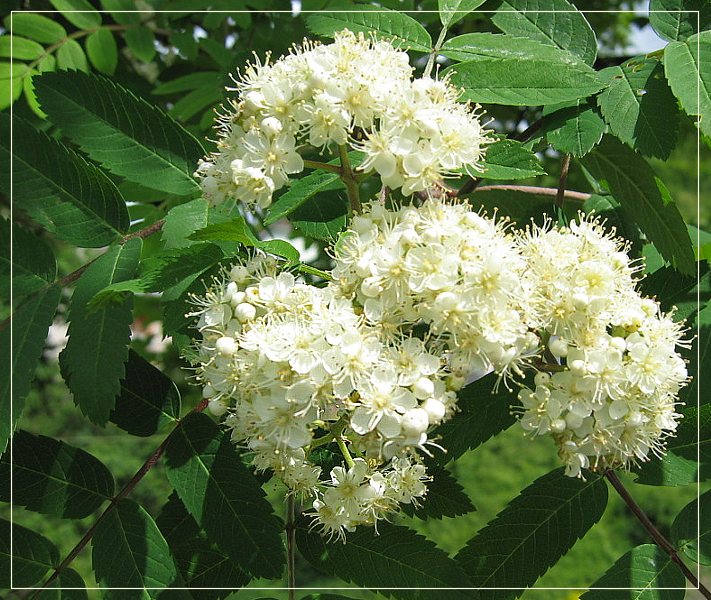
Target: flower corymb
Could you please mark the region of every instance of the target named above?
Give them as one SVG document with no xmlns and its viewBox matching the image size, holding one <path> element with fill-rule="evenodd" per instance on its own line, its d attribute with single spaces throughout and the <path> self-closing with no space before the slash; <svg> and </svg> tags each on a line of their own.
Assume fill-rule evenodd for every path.
<svg viewBox="0 0 711 600">
<path fill-rule="evenodd" d="M 467 105 L 456 102 L 459 91 L 446 81 L 426 77 L 413 80 L 408 54 L 386 41 L 377 41 L 344 29 L 329 46 L 306 42 L 272 64 L 259 62 L 248 67 L 232 91 L 236 92 L 218 126 L 218 151 L 204 160 L 197 170 L 204 196 L 216 204 L 231 196 L 249 205 L 265 208 L 271 204 L 273 193 L 285 185 L 290 176 L 304 171 L 304 163 L 299 151 L 303 148 L 327 149 L 338 146 L 361 151 L 364 155 L 359 171 L 377 171 L 384 184 L 393 189 L 401 188 L 405 196 L 441 184 L 442 178 L 465 166 L 475 171 L 480 170 L 485 145 L 490 142 L 476 112 Z"/>
</svg>

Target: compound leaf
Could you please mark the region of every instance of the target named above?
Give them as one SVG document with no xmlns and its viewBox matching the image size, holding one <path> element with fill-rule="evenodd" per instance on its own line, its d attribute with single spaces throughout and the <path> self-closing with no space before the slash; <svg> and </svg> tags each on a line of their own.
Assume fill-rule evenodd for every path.
<svg viewBox="0 0 711 600">
<path fill-rule="evenodd" d="M 100 425 L 106 424 L 114 407 L 115 400 L 120 391 L 120 381 L 124 378 L 130 338 L 130 325 L 132 321 L 132 299 L 127 298 L 118 303 L 90 310 L 88 303 L 98 291 L 111 284 L 130 279 L 135 273 L 141 253 L 141 238 L 134 238 L 125 244 L 112 247 L 89 267 L 79 280 L 72 298 L 68 318 L 70 322 L 68 333 L 69 339 L 65 348 L 60 355 L 60 365 L 65 380 L 74 397 L 74 401 L 91 421 Z"/>
<path fill-rule="evenodd" d="M 95 457 L 80 449 L 54 439 L 20 430 L 13 437 L 12 464 L 8 451 L 3 456 L 0 465 L 0 480 L 9 480 L 12 467 L 13 493 L 11 500 L 9 488 L 0 493 L 0 500 L 13 503 L 39 513 L 66 518 L 83 518 L 91 514 L 106 500 L 110 499 L 114 490 L 114 480 L 107 468 Z"/>
<path fill-rule="evenodd" d="M 281 537 L 282 526 L 274 514 L 258 482 L 243 464 L 229 437 L 205 414 L 195 413 L 186 417 L 172 435 L 165 454 L 168 478 L 191 515 L 205 531 L 209 539 L 241 568 L 257 577 L 279 577 L 285 561 Z"/>
<path fill-rule="evenodd" d="M 591 473 L 586 473 L 587 481 L 565 476 L 561 467 L 539 478 L 526 488 L 492 521 L 476 534 L 457 555 L 456 559 L 468 574 L 474 586 L 485 588 L 514 588 L 508 589 L 489 590 L 487 597 L 497 600 L 517 598 L 552 566 L 601 518 L 607 504 L 607 487 L 603 478 Z"/>
<path fill-rule="evenodd" d="M 65 135 L 90 156 L 112 172 L 129 180 L 161 191 L 178 195 L 192 195 L 199 192 L 199 186 L 192 176 L 198 160 L 205 154 L 198 141 L 175 121 L 160 110 L 104 77 L 76 72 L 47 73 L 35 79 L 36 92 L 43 110 Z"/>
</svg>

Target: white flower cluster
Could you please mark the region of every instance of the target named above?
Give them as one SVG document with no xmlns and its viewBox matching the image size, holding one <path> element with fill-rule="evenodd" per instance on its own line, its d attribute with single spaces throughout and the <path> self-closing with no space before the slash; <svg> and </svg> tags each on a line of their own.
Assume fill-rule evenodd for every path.
<svg viewBox="0 0 711 600">
<path fill-rule="evenodd" d="M 286 185 L 289 175 L 303 171 L 304 163 L 298 151 L 304 144 L 323 150 L 333 145 L 361 150 L 366 156 L 359 169 L 377 171 L 385 185 L 409 195 L 439 185 L 443 177 L 465 166 L 476 170 L 480 165 L 484 146 L 489 140 L 471 106 L 455 102 L 459 92 L 446 82 L 425 77 L 413 81 L 407 53 L 393 47 L 390 42 L 372 40 L 345 30 L 336 35 L 334 44 L 322 45 L 306 42 L 274 63 L 252 65 L 236 84 L 237 98 L 230 101 L 230 110 L 219 122 L 218 152 L 201 162 L 196 174 L 200 177 L 204 197 L 217 204 L 230 197 L 264 208 L 270 205 L 273 192 Z"/>
<path fill-rule="evenodd" d="M 675 411 L 678 392 L 687 379 L 685 364 L 676 351 L 684 331 L 653 300 L 642 298 L 635 289 L 636 266 L 629 260 L 621 243 L 606 233 L 597 222 L 582 218 L 568 228 L 536 227 L 517 233 L 459 203 L 431 197 L 418 207 L 387 208 L 379 203 L 367 205 L 335 247 L 333 278 L 324 288 L 306 284 L 279 270 L 275 259 L 260 254 L 236 265 L 199 298 L 199 378 L 211 412 L 224 417 L 235 441 L 248 449 L 258 470 L 273 470 L 290 489 L 313 499 L 313 515 L 325 534 L 341 538 L 359 524 L 374 524 L 405 503 L 416 503 L 426 494 L 428 477 L 421 459 L 432 429 L 456 413 L 456 392 L 468 381 L 493 371 L 510 381 L 523 382 L 526 369 L 536 371 L 534 388 L 522 387 L 519 396 L 522 427 L 536 435 L 552 435 L 570 476 L 580 476 L 583 468 L 600 469 L 625 465 L 662 449 L 664 437 L 674 431 L 679 416 Z M 325 475 L 315 458 L 322 448 L 345 461 Z"/>
<path fill-rule="evenodd" d="M 514 237 L 508 233 L 502 221 L 495 221 L 474 212 L 465 204 L 449 203 L 440 199 L 429 199 L 418 208 L 411 205 L 390 211 L 380 204 L 369 205 L 363 215 L 354 217 L 350 230 L 336 246 L 336 265 L 332 274 L 344 295 L 354 295 L 369 321 L 387 331 L 399 332 L 405 325 L 425 324 L 432 345 L 447 359 L 447 368 L 461 383 L 493 370 L 499 373 L 520 373 L 520 366 L 538 347 L 538 338 L 529 330 L 525 315 L 531 312 L 529 283 L 524 276 L 526 264 Z"/>
<path fill-rule="evenodd" d="M 337 536 L 361 523 L 376 521 L 400 503 L 412 503 L 425 494 L 425 468 L 418 462 L 416 449 L 425 447 L 428 429 L 442 421 L 457 398 L 449 387 L 440 357 L 429 352 L 422 340 L 403 334 L 396 340 L 382 336 L 379 328 L 367 323 L 351 300 L 339 294 L 336 286 L 321 288 L 297 282 L 290 272 L 278 273 L 275 259 L 257 256 L 235 267 L 198 299 L 197 326 L 201 333 L 199 377 L 210 411 L 218 415 L 229 412 L 224 422 L 232 431 L 232 438 L 253 453 L 256 468 L 274 470 L 291 489 L 316 498 L 314 507 L 326 532 Z M 333 442 L 345 444 L 347 438 L 351 443 L 350 451 L 364 458 L 346 471 L 340 466 L 330 471 L 331 484 L 320 482 L 321 468 L 308 459 L 315 446 Z M 350 498 L 341 505 L 335 500 Z"/>
<path fill-rule="evenodd" d="M 526 277 L 532 296 L 533 310 L 529 313 L 530 325 L 547 341 L 546 354 L 552 363 L 550 373 L 538 372 L 533 390 L 525 388 L 518 395 L 523 405 L 522 426 L 536 435 L 552 434 L 569 475 L 578 476 L 582 468 L 606 469 L 648 459 L 649 451 L 660 453 L 664 448 L 663 439 L 674 432 L 679 416 L 675 411 L 679 389 L 687 380 L 686 364 L 675 350 L 682 342 L 683 328 L 668 315 L 661 314 L 658 303 L 640 296 L 636 290 L 633 276 L 638 269 L 629 259 L 622 242 L 606 234 L 598 222 L 583 220 L 561 229 L 535 228 L 521 236 L 521 247 L 527 264 Z"/>
</svg>

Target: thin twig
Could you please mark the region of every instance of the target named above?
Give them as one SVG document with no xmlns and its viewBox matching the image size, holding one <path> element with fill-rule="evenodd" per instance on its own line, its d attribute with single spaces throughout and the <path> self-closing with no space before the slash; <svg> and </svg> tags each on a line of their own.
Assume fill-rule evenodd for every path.
<svg viewBox="0 0 711 600">
<path fill-rule="evenodd" d="M 426 78 L 430 76 L 437 56 L 444 42 L 447 31 L 447 27 L 443 27 L 433 48 L 430 54 L 425 68 L 423 74 L 423 78 Z"/>
<path fill-rule="evenodd" d="M 50 286 L 55 285 L 62 287 L 68 287 L 81 277 L 82 274 L 100 257 L 96 257 L 74 271 L 39 290 L 26 299 L 26 302 L 38 294 L 44 291 Z M 160 219 L 138 231 L 128 234 L 120 239 L 118 243 L 122 245 L 132 239 L 137 238 L 145 239 L 161 230 L 165 223 L 165 219 Z M 0 332 L 4 330 L 11 321 L 12 315 L 0 323 Z"/>
<path fill-rule="evenodd" d="M 182 419 L 176 421 L 175 427 L 152 454 L 148 458 L 129 481 L 111 500 L 107 507 L 90 528 L 59 565 L 55 569 L 51 575 L 44 583 L 41 588 L 37 589 L 32 598 L 36 598 L 42 591 L 50 586 L 62 572 L 79 554 L 93 537 L 98 526 L 116 506 L 119 501 L 127 496 L 156 464 L 163 454 L 173 434 L 180 425 Z M 201 412 L 207 407 L 207 400 L 202 400 L 189 414 L 196 412 Z"/>
<path fill-rule="evenodd" d="M 295 600 L 296 579 L 295 572 L 295 498 L 293 493 L 287 493 L 286 533 L 287 541 L 287 578 L 288 600 Z"/>
<path fill-rule="evenodd" d="M 559 189 L 550 187 L 527 186 L 523 186 L 503 184 L 504 185 L 498 185 L 482 186 L 476 189 L 479 192 L 500 190 L 501 191 L 514 191 L 531 194 L 557 197 Z M 591 194 L 569 190 L 565 190 L 564 197 L 569 200 L 574 200 L 579 202 L 583 202 L 590 198 Z"/>
<path fill-rule="evenodd" d="M 319 161 L 307 160 L 303 160 L 304 166 L 310 168 L 323 170 L 334 173 L 340 175 L 342 171 L 341 167 L 337 165 L 333 165 Z"/>
<path fill-rule="evenodd" d="M 651 536 L 657 545 L 669 555 L 671 559 L 680 569 L 691 584 L 696 589 L 706 598 L 711 600 L 711 593 L 698 579 L 678 555 L 675 547 L 664 536 L 651 521 L 641 508 L 636 502 L 617 475 L 612 469 L 605 472 L 605 476 L 636 517 Z"/>
<path fill-rule="evenodd" d="M 565 188 L 567 180 L 571 157 L 569 153 L 562 156 L 561 169 L 558 188 L 556 198 L 556 204 L 558 207 L 563 208 L 565 197 Z"/>
<path fill-rule="evenodd" d="M 359 185 L 354 172 L 351 167 L 346 146 L 341 144 L 338 148 L 341 165 L 341 177 L 345 185 L 349 201 L 352 214 L 360 214 L 362 210 L 359 192 Z"/>
</svg>

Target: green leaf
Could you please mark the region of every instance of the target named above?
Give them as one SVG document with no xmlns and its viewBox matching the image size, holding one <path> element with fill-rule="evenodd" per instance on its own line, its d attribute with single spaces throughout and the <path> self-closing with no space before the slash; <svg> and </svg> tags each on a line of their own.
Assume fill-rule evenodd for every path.
<svg viewBox="0 0 711 600">
<path fill-rule="evenodd" d="M 711 136 L 711 31 L 706 31 L 691 37 L 684 42 L 673 42 L 667 45 L 664 50 L 664 61 L 665 73 L 672 91 L 687 114 L 693 116 L 699 116 L 698 125 L 704 135 Z"/>
<path fill-rule="evenodd" d="M 482 58 L 472 61 L 451 66 L 444 70 L 443 75 L 451 73 L 451 81 L 454 86 L 463 88 L 462 98 L 474 102 L 517 106 L 521 105 L 535 106 L 587 97 L 599 91 L 603 86 L 592 69 L 583 63 L 569 63 L 550 60 L 534 59 L 523 61 L 517 58 Z"/>
<path fill-rule="evenodd" d="M 318 569 L 363 588 L 373 589 L 393 598 L 408 600 L 417 600 L 437 597 L 437 588 L 463 588 L 471 585 L 462 569 L 432 542 L 406 527 L 385 523 L 379 524 L 377 535 L 372 527 L 360 527 L 348 535 L 346 543 L 328 542 L 317 532 L 309 532 L 309 525 L 304 521 L 296 532 L 297 546 L 306 559 Z M 470 598 L 470 593 L 449 589 L 446 593 L 447 600 Z"/>
<path fill-rule="evenodd" d="M 655 59 L 638 59 L 629 60 L 621 66 L 610 67 L 601 71 L 601 75 L 609 81 L 609 85 L 598 97 L 598 103 L 603 116 L 613 134 L 643 155 L 664 159 L 668 158 L 676 143 L 679 124 L 679 113 L 676 101 L 666 81 L 662 64 Z"/>
<path fill-rule="evenodd" d="M 33 70 L 23 79 L 23 88 L 26 100 L 30 108 L 36 115 L 42 119 L 46 119 L 47 115 L 41 110 L 35 94 L 34 87 L 33 77 L 40 72 Z"/>
<path fill-rule="evenodd" d="M 227 222 L 212 224 L 192 234 L 189 239 L 197 241 L 227 241 L 238 242 L 247 247 L 254 247 L 273 254 L 283 257 L 293 264 L 299 263 L 300 254 L 292 245 L 283 240 L 258 240 L 245 220 L 240 216 Z"/>
<path fill-rule="evenodd" d="M 685 576 L 671 560 L 668 554 L 654 544 L 646 544 L 635 547 L 625 554 L 601 577 L 591 585 L 591 589 L 581 596 L 581 600 L 609 600 L 610 594 L 609 590 L 593 588 L 625 588 L 614 592 L 615 598 L 621 600 L 682 600 L 685 595 Z"/>
<path fill-rule="evenodd" d="M 43 15 L 26 12 L 16 12 L 4 18 L 3 23 L 13 34 L 23 36 L 45 44 L 53 44 L 58 42 L 67 36 L 67 33 L 63 26 L 55 21 Z"/>
<path fill-rule="evenodd" d="M 510 180 L 523 179 L 545 174 L 541 164 L 537 157 L 520 143 L 514 140 L 503 139 L 488 147 L 485 156 L 485 171 L 480 175 L 483 179 L 500 180 Z"/>
<path fill-rule="evenodd" d="M 106 78 L 78 73 L 48 73 L 36 79 L 37 93 L 43 109 L 57 126 L 89 155 L 114 173 L 136 183 L 177 195 L 191 195 L 199 192 L 199 186 L 192 176 L 198 160 L 205 154 L 198 141 L 167 115 Z"/>
<path fill-rule="evenodd" d="M 711 303 L 707 303 L 697 314 L 694 324 L 698 327 L 697 334 L 693 341 L 689 354 L 691 358 L 688 367 L 688 375 L 692 378 L 689 384 L 681 391 L 680 398 L 688 404 L 698 403 L 703 404 L 711 402 L 711 396 L 708 392 L 708 382 L 704 375 L 711 372 Z M 690 301 L 694 304 L 697 299 L 696 295 L 692 292 Z M 703 301 L 709 300 L 707 297 L 699 299 Z"/>
<path fill-rule="evenodd" d="M 453 517 L 467 514 L 476 510 L 469 497 L 454 476 L 443 467 L 428 470 L 428 475 L 432 477 L 432 481 L 427 484 L 427 493 L 420 506 L 416 508 L 413 504 L 402 505 L 402 511 L 409 515 L 424 519 L 430 518 L 439 519 L 443 517 Z"/>
<path fill-rule="evenodd" d="M 544 115 L 548 115 L 544 126 L 546 138 L 552 147 L 562 153 L 567 153 L 579 158 L 591 151 L 600 141 L 605 131 L 605 123 L 595 107 L 590 101 L 576 100 L 572 106 L 557 108 L 561 105 L 547 106 L 544 110 Z M 555 107 L 554 113 L 550 111 Z"/>
<path fill-rule="evenodd" d="M 207 226 L 208 222 L 208 218 L 209 202 L 199 197 L 198 199 L 179 205 L 171 209 L 167 214 L 165 218 L 165 223 L 162 229 L 162 239 L 167 249 L 183 248 L 194 244 L 195 242 L 188 239 L 191 234 Z"/>
<path fill-rule="evenodd" d="M 148 27 L 142 26 L 137 26 L 129 29 L 124 33 L 124 37 L 129 48 L 135 57 L 139 60 L 147 63 L 152 61 L 156 53 L 155 42 L 155 38 L 153 33 Z"/>
<path fill-rule="evenodd" d="M 666 260 L 682 272 L 690 274 L 695 272 L 696 264 L 692 245 L 685 225 L 677 207 L 671 198 L 667 189 L 644 159 L 628 147 L 608 135 L 602 139 L 602 143 L 582 159 L 583 164 L 595 178 L 606 184 L 612 194 L 637 222 L 642 230 Z"/>
<path fill-rule="evenodd" d="M 170 95 L 182 92 L 190 91 L 204 87 L 221 88 L 223 77 L 222 73 L 215 71 L 203 71 L 178 77 L 167 82 L 159 84 L 152 90 L 152 94 L 157 95 Z"/>
<path fill-rule="evenodd" d="M 711 28 L 711 5 L 705 0 L 651 0 L 649 8 L 649 21 L 654 30 L 663 38 L 670 41 L 683 41 L 698 32 Z"/>
<path fill-rule="evenodd" d="M 180 415 L 181 401 L 179 392 L 175 384 L 168 377 L 133 350 L 129 350 L 128 360 L 125 366 L 125 376 L 121 383 L 121 390 L 109 419 L 113 423 L 130 434 L 138 436 L 150 436 L 157 432 L 168 424 L 176 422 Z"/>
<path fill-rule="evenodd" d="M 89 59 L 94 67 L 99 71 L 108 75 L 112 75 L 116 69 L 118 62 L 118 51 L 115 39 L 111 31 L 104 27 L 89 35 L 86 41 L 86 48 Z"/>
<path fill-rule="evenodd" d="M 637 475 L 636 484 L 675 486 L 686 485 L 711 478 L 711 404 L 703 404 L 699 407 L 689 406 L 680 411 L 683 416 L 678 426 L 675 436 L 667 439 L 666 453 L 661 459 L 654 458 L 636 469 Z"/>
<path fill-rule="evenodd" d="M 682 509 L 673 522 L 670 533 L 672 542 L 677 549 L 683 551 L 690 560 L 705 566 L 711 565 L 711 491 L 707 491 Z"/>
<path fill-rule="evenodd" d="M 595 35 L 584 15 L 566 0 L 498 0 L 489 7 L 497 12 L 490 17 L 494 25 L 505 33 L 537 40 L 566 50 L 580 57 L 590 66 L 594 63 L 597 52 L 597 44 Z"/>
<path fill-rule="evenodd" d="M 182 97 L 173 105 L 168 114 L 182 122 L 186 122 L 201 111 L 208 107 L 217 105 L 222 100 L 223 92 L 219 88 L 211 87 L 206 87 L 193 90 Z M 215 115 L 210 113 L 211 118 Z"/>
<path fill-rule="evenodd" d="M 24 408 L 24 400 L 29 392 L 35 369 L 41 355 L 50 325 L 61 296 L 61 290 L 59 286 L 52 285 L 43 289 L 17 309 L 11 317 L 12 321 L 0 330 L 0 364 L 8 365 L 13 374 L 11 388 L 10 377 L 3 377 L 0 381 L 0 451 L 4 451 L 12 431 Z"/>
<path fill-rule="evenodd" d="M 63 376 L 74 397 L 74 402 L 91 421 L 99 425 L 106 424 L 114 407 L 116 398 L 120 391 L 120 382 L 124 377 L 131 331 L 129 327 L 132 321 L 131 299 L 124 300 L 121 304 L 104 307 L 94 311 L 89 310 L 88 303 L 97 292 L 110 284 L 130 279 L 136 271 L 141 252 L 141 238 L 134 238 L 125 244 L 114 246 L 90 265 L 78 282 L 72 298 L 68 317 L 69 323 L 67 345 L 60 355 L 60 364 Z"/>
<path fill-rule="evenodd" d="M 101 16 L 91 4 L 85 0 L 49 0 L 54 8 L 61 12 L 63 17 L 68 21 L 80 29 L 93 29 L 101 25 Z"/>
<path fill-rule="evenodd" d="M 575 64 L 580 61 L 579 57 L 559 48 L 537 40 L 513 35 L 485 33 L 481 32 L 460 35 L 446 41 L 443 45 L 440 53 L 456 61 L 464 62 L 487 58 L 528 60 L 537 59 L 546 61 L 563 62 Z"/>
<path fill-rule="evenodd" d="M 84 451 L 58 440 L 20 430 L 13 437 L 12 464 L 8 451 L 3 456 L 0 465 L 0 480 L 9 480 L 12 468 L 13 492 L 11 499 L 9 488 L 0 493 L 0 500 L 44 514 L 66 518 L 83 518 L 89 516 L 106 500 L 110 500 L 114 491 L 114 481 L 108 469 L 96 458 Z"/>
<path fill-rule="evenodd" d="M 443 27 L 448 28 L 463 18 L 468 14 L 483 4 L 486 0 L 438 0 L 438 7 L 440 19 Z"/>
<path fill-rule="evenodd" d="M 200 533 L 200 529 L 174 491 L 163 508 L 156 522 L 169 545 L 187 587 L 191 588 L 191 596 L 196 600 L 213 600 L 226 597 L 235 590 L 244 586 L 249 582 L 250 576 L 236 566 L 231 559 L 221 552 Z"/>
<path fill-rule="evenodd" d="M 38 600 L 88 600 L 85 582 L 79 574 L 74 570 L 70 568 L 65 568 L 53 582 L 44 590 L 39 593 Z"/>
<path fill-rule="evenodd" d="M 313 238 L 329 241 L 335 241 L 346 225 L 348 210 L 348 204 L 346 200 L 334 194 L 322 195 L 317 194 L 300 206 L 289 215 L 289 219 L 293 226 L 304 234 Z"/>
<path fill-rule="evenodd" d="M 9 70 L 6 77 L 4 77 L 5 73 L 0 72 L 0 110 L 3 110 L 8 107 L 18 99 L 22 93 L 23 89 L 23 76 L 10 78 Z M 2 69 L 3 65 L 9 65 L 9 63 L 0 63 L 0 69 Z M 14 63 L 16 67 L 24 68 L 25 66 L 20 67 L 20 63 Z M 15 69 L 14 73 L 20 70 L 19 69 Z"/>
<path fill-rule="evenodd" d="M 118 597 L 126 599 L 139 598 L 158 598 L 166 588 L 177 582 L 179 577 L 167 543 L 150 515 L 140 506 L 131 500 L 121 499 L 113 509 L 98 524 L 92 540 L 92 563 L 98 583 L 103 588 L 139 588 L 132 590 L 123 589 Z"/>
<path fill-rule="evenodd" d="M 52 250 L 42 239 L 9 221 L 0 220 L 0 297 L 10 298 L 10 276 L 12 270 L 12 297 L 13 305 L 17 305 L 22 299 L 54 282 L 57 271 L 56 261 Z M 11 236 L 12 229 L 12 244 L 10 244 Z"/>
<path fill-rule="evenodd" d="M 586 472 L 587 481 L 565 476 L 561 467 L 541 477 L 526 488 L 492 521 L 477 533 L 457 555 L 456 559 L 469 575 L 474 586 L 485 588 L 515 588 L 490 591 L 486 598 L 505 599 L 518 597 L 552 566 L 602 517 L 607 503 L 607 485 L 602 477 Z"/>
<path fill-rule="evenodd" d="M 128 229 L 129 221 L 125 203 L 117 189 L 105 174 L 64 145 L 35 129 L 28 123 L 16 117 L 13 122 L 12 167 L 12 189 L 10 185 L 10 116 L 3 113 L 0 117 L 0 189 L 12 197 L 15 204 L 41 225 L 65 241 L 81 247 L 101 247 L 107 245 Z"/>
<path fill-rule="evenodd" d="M 4 35 L 0 37 L 0 57 L 5 57 L 17 60 L 34 60 L 43 54 L 44 50 L 43 46 L 31 40 L 14 35 Z"/>
<path fill-rule="evenodd" d="M 498 433 L 515 423 L 516 419 L 511 413 L 511 405 L 516 402 L 516 394 L 506 389 L 505 385 L 499 385 L 496 390 L 497 374 L 489 374 L 463 388 L 458 394 L 458 406 L 460 410 L 454 418 L 436 428 L 432 435 L 433 439 L 441 441 L 442 446 L 446 448 L 446 454 L 437 454 L 438 462 L 445 463 L 458 458 L 467 451 L 477 447 Z"/>
<path fill-rule="evenodd" d="M 200 413 L 193 413 L 184 419 L 172 435 L 165 454 L 168 478 L 188 510 L 205 531 L 208 537 L 241 568 L 257 577 L 280 577 L 284 562 L 284 553 L 280 535 L 282 530 L 280 522 L 273 513 L 258 482 L 244 465 L 229 438 L 209 417 Z"/>
<path fill-rule="evenodd" d="M 358 5 L 358 11 L 350 12 L 338 12 L 310 14 L 306 19 L 307 28 L 314 34 L 326 37 L 333 37 L 333 34 L 346 28 L 356 33 L 363 32 L 366 36 L 373 34 L 380 39 L 392 40 L 395 45 L 401 44 L 404 49 L 426 53 L 432 50 L 432 40 L 426 29 L 417 21 L 406 14 L 367 5 Z"/>
<path fill-rule="evenodd" d="M 49 569 L 56 567 L 60 560 L 57 548 L 46 537 L 19 525 L 0 518 L 0 587 L 8 589 L 12 586 L 16 588 L 30 587 L 40 582 Z"/>
<path fill-rule="evenodd" d="M 307 175 L 292 182 L 287 191 L 283 194 L 269 207 L 269 211 L 264 221 L 264 225 L 269 225 L 290 214 L 318 193 L 328 189 L 334 189 L 334 184 L 341 182 L 337 187 L 343 187 L 341 180 L 338 174 L 324 171 L 315 171 Z"/>
<path fill-rule="evenodd" d="M 73 39 L 68 39 L 57 51 L 56 55 L 57 67 L 64 70 L 71 71 L 79 71 L 87 73 L 89 72 L 86 54 L 78 42 Z"/>
<path fill-rule="evenodd" d="M 141 13 L 136 12 L 136 6 L 133 0 L 101 0 L 101 5 L 104 10 L 109 11 L 112 18 L 117 24 L 130 25 L 140 23 L 141 19 Z"/>
</svg>

